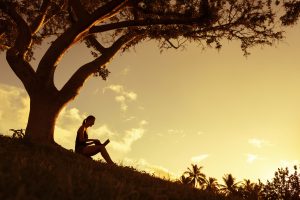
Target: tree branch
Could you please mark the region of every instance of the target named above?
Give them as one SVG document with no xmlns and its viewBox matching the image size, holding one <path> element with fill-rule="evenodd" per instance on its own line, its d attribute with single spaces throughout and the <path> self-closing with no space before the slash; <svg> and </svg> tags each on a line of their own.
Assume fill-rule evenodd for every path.
<svg viewBox="0 0 300 200">
<path fill-rule="evenodd" d="M 22 56 L 22 57 L 25 56 L 26 53 L 31 43 L 31 31 L 28 25 L 22 17 L 18 14 L 14 8 L 14 7 L 13 3 L 0 3 L 0 6 L 4 8 L 1 9 L 16 23 L 16 27 L 18 31 L 18 34 L 14 45 L 12 48 L 13 51 L 15 51 L 15 53 Z"/>
<path fill-rule="evenodd" d="M 40 11 L 41 13 L 33 22 L 31 25 L 31 33 L 34 34 L 39 31 L 39 30 L 42 26 L 44 23 L 47 12 L 48 9 L 50 4 L 50 0 L 44 0 L 42 3 Z"/>
<path fill-rule="evenodd" d="M 6 54 L 6 58 L 11 68 L 17 76 L 22 82 L 25 88 L 29 95 L 33 94 L 33 86 L 35 86 L 36 75 L 32 67 L 28 62 L 24 60 L 24 58 L 19 55 L 16 55 L 12 48 L 8 50 Z"/>
<path fill-rule="evenodd" d="M 71 10 L 70 12 L 71 18 L 72 16 L 72 20 L 75 24 L 75 22 L 90 17 L 90 15 L 84 8 L 80 1 L 73 1 L 72 0 L 71 5 L 73 9 L 73 13 Z M 103 53 L 106 49 L 96 38 L 96 36 L 92 35 L 88 35 L 85 39 L 87 45 L 89 45 L 95 48 L 98 52 Z M 74 15 L 71 14 L 75 13 L 74 14 Z"/>
<path fill-rule="evenodd" d="M 72 8 L 75 15 L 76 15 L 76 19 L 73 20 L 79 21 L 79 19 L 85 19 L 89 17 L 90 17 L 90 15 L 84 8 L 80 1 L 81 0 L 71 0 L 70 2 L 71 8 Z"/>
<path fill-rule="evenodd" d="M 138 27 L 154 25 L 171 25 L 178 24 L 187 25 L 200 24 L 205 22 L 206 20 L 202 18 L 184 18 L 178 19 L 180 18 L 176 19 L 154 19 L 138 20 L 134 20 L 124 21 L 108 24 L 101 25 L 99 26 L 95 26 L 90 29 L 89 33 L 98 33 L 113 30 L 128 27 Z"/>
<path fill-rule="evenodd" d="M 15 11 L 13 3 L 9 4 L 0 3 L 0 5 L 2 9 L 16 24 L 17 32 L 18 32 L 16 40 L 13 46 L 7 50 L 6 54 L 6 58 L 10 66 L 14 72 L 22 82 L 29 94 L 32 90 L 32 83 L 35 79 L 35 73 L 31 65 L 25 60 L 26 54 L 27 51 L 31 43 L 32 38 L 31 37 L 31 33 L 30 29 L 28 25 L 22 17 Z"/>
<path fill-rule="evenodd" d="M 180 46 L 179 41 L 177 45 L 177 46 L 172 43 L 169 39 L 165 39 L 166 41 L 171 47 L 172 48 L 176 49 L 180 48 L 181 44 Z"/>
<path fill-rule="evenodd" d="M 74 24 L 55 40 L 45 53 L 38 66 L 37 73 L 40 79 L 47 79 L 49 83 L 53 78 L 52 76 L 58 63 L 67 49 L 73 44 L 84 37 L 90 28 L 95 24 L 100 22 L 105 19 L 109 18 L 118 12 L 125 6 L 126 6 L 127 0 L 114 0 L 97 9 L 96 11 L 86 18 L 80 20 Z M 75 5 L 77 0 L 70 0 L 70 5 Z M 73 7 L 77 9 L 76 6 Z"/>
<path fill-rule="evenodd" d="M 113 16 L 126 6 L 128 5 L 129 0 L 113 0 L 103 6 L 99 8 L 95 11 L 92 14 L 92 19 L 94 20 L 98 20 L 102 21 L 107 19 Z"/>
<path fill-rule="evenodd" d="M 93 47 L 99 52 L 102 54 L 103 53 L 108 49 L 102 45 L 96 38 L 96 36 L 92 35 L 88 35 L 90 36 L 87 36 L 85 40 Z"/>
<path fill-rule="evenodd" d="M 61 104 L 64 104 L 73 99 L 74 99 L 79 92 L 80 89 L 83 85 L 86 80 L 101 67 L 108 63 L 113 56 L 126 44 L 133 40 L 137 35 L 135 34 L 127 34 L 122 36 L 116 41 L 114 43 L 111 47 L 107 48 L 105 52 L 99 57 L 92 61 L 80 67 L 67 82 L 63 87 L 60 92 L 61 96 L 60 94 L 61 99 L 60 100 Z"/>
<path fill-rule="evenodd" d="M 54 13 L 52 13 L 52 15 L 47 18 L 46 19 L 48 12 L 47 14 L 48 9 L 46 12 L 46 15 L 42 25 L 41 26 L 46 24 L 59 13 L 60 13 L 63 8 L 68 4 L 68 0 L 64 0 L 64 2 L 60 7 L 59 5 L 59 9 L 58 7 Z"/>
</svg>

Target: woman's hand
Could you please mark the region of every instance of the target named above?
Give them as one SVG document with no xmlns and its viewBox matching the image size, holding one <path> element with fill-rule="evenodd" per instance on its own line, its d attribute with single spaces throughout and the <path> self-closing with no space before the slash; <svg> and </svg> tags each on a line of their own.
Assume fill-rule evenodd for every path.
<svg viewBox="0 0 300 200">
<path fill-rule="evenodd" d="M 101 145 L 101 144 L 100 140 L 96 139 L 94 139 L 94 144 L 97 145 Z"/>
</svg>

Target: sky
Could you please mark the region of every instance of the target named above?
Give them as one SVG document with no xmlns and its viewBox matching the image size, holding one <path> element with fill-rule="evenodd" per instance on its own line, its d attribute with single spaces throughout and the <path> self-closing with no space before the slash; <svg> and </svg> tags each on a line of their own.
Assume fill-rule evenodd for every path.
<svg viewBox="0 0 300 200">
<path fill-rule="evenodd" d="M 78 96 L 63 109 L 59 116 L 55 131 L 55 141 L 67 149 L 73 149 L 77 130 L 85 117 L 91 114 L 96 117 L 96 124 L 89 129 L 89 137 L 105 141 L 108 137 L 111 141 L 107 148 L 113 160 L 122 165 L 129 165 L 166 178 L 176 179 L 193 163 L 203 167 L 203 172 L 209 177 L 216 177 L 220 182 L 224 174 L 230 173 L 240 181 L 246 178 L 254 181 L 271 179 L 278 167 L 300 165 L 300 68 L 299 64 L 300 48 L 300 24 L 286 31 L 286 39 L 272 47 L 255 47 L 250 50 L 251 56 L 244 57 L 238 42 L 224 42 L 221 52 L 211 48 L 204 50 L 192 42 L 183 50 L 168 50 L 161 53 L 153 41 L 144 42 L 128 52 L 120 53 L 107 65 L 111 73 L 107 81 L 94 77 L 89 78 Z M 9 67 L 2 52 L 0 56 L 0 133 L 10 135 L 9 128 L 25 128 L 29 110 L 29 98 L 22 84 Z M 76 45 L 64 56 L 56 71 L 55 82 L 57 88 L 61 88 L 78 67 L 92 59 L 84 45 Z M 46 49 L 45 45 L 36 50 L 36 61 L 31 62 L 34 67 Z M 98 154 L 94 159 L 102 159 Z"/>
</svg>

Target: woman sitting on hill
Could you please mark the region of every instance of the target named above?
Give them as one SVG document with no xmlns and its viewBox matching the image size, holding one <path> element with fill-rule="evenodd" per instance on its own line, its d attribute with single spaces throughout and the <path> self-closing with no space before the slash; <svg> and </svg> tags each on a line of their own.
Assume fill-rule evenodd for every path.
<svg viewBox="0 0 300 200">
<path fill-rule="evenodd" d="M 95 122 L 95 117 L 91 115 L 85 119 L 80 127 L 77 132 L 77 135 L 75 145 L 75 152 L 83 155 L 89 157 L 95 155 L 100 152 L 105 161 L 110 164 L 114 164 L 114 163 L 111 159 L 105 147 L 106 144 L 102 144 L 99 140 L 95 139 L 88 139 L 88 137 L 87 128 L 93 126 Z M 110 142 L 109 141 L 108 139 L 106 143 Z"/>
</svg>

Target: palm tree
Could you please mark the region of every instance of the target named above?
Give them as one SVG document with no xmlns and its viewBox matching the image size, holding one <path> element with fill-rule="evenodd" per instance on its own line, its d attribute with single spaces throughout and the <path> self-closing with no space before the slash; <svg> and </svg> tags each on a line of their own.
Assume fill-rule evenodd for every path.
<svg viewBox="0 0 300 200">
<path fill-rule="evenodd" d="M 186 174 L 190 180 L 191 183 L 195 188 L 199 186 L 200 188 L 205 182 L 205 174 L 201 172 L 202 166 L 198 167 L 198 165 L 196 164 L 192 164 L 192 167 L 187 169 L 188 170 L 183 173 Z"/>
<path fill-rule="evenodd" d="M 187 185 L 191 184 L 191 180 L 190 177 L 185 176 L 185 174 L 184 174 L 179 178 L 179 182 L 183 184 Z"/>
<path fill-rule="evenodd" d="M 250 183 L 252 182 L 248 179 L 244 179 L 244 182 L 242 184 L 242 190 L 243 196 L 245 199 L 254 200 L 258 200 L 263 187 L 261 181 L 260 183 L 260 180 L 258 184 L 254 183 Z"/>
<path fill-rule="evenodd" d="M 253 187 L 254 183 L 251 182 L 250 179 L 244 179 L 244 182 L 241 184 L 244 189 L 244 190 L 249 191 L 251 191 Z"/>
<path fill-rule="evenodd" d="M 221 191 L 225 193 L 225 195 L 234 195 L 238 193 L 238 186 L 239 182 L 236 182 L 236 179 L 231 175 L 233 174 L 225 174 L 222 179 L 223 179 L 224 183 L 225 183 L 224 185 L 220 185 L 221 187 Z"/>
<path fill-rule="evenodd" d="M 259 180 L 259 181 L 258 185 L 257 183 L 254 183 L 253 190 L 251 194 L 251 198 L 254 200 L 256 200 L 260 199 L 262 191 L 263 191 L 264 187 L 263 183 Z"/>
<path fill-rule="evenodd" d="M 207 192 L 217 193 L 219 190 L 219 185 L 217 181 L 217 179 L 210 177 L 208 178 L 210 179 L 206 179 L 205 177 L 205 190 L 209 191 Z"/>
</svg>

